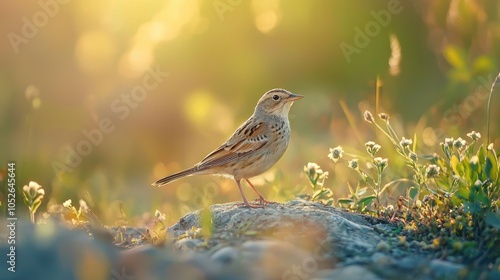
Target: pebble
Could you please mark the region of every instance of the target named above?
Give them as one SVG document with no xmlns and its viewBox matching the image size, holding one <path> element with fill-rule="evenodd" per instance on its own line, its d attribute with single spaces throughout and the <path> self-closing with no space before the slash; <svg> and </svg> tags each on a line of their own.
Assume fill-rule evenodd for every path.
<svg viewBox="0 0 500 280">
<path fill-rule="evenodd" d="M 255 279 L 294 279 L 289 277 L 297 272 L 302 274 L 311 275 L 317 271 L 319 262 L 310 254 L 302 250 L 287 242 L 272 240 L 253 240 L 246 241 L 240 246 L 241 253 L 240 257 L 245 266 L 252 268 Z"/>
<path fill-rule="evenodd" d="M 404 270 L 409 270 L 407 271 L 417 268 L 415 267 L 423 266 L 425 261 L 425 260 L 420 257 L 415 256 L 413 257 L 406 257 L 399 259 L 398 259 L 397 263 L 398 267 Z"/>
<path fill-rule="evenodd" d="M 219 262 L 224 264 L 228 264 L 234 262 L 237 258 L 239 254 L 239 251 L 235 248 L 231 246 L 229 246 L 220 249 L 213 254 L 211 256 L 212 259 Z"/>
<path fill-rule="evenodd" d="M 174 248 L 180 251 L 181 252 L 185 252 L 194 251 L 195 247 L 200 244 L 202 243 L 202 241 L 198 239 L 186 238 L 184 238 L 174 243 Z"/>
<path fill-rule="evenodd" d="M 435 259 L 430 262 L 429 266 L 432 271 L 432 274 L 436 276 L 438 278 L 443 278 L 445 277 L 451 279 L 457 278 L 461 270 L 465 268 L 463 265 L 453 263 L 446 261 Z"/>
<path fill-rule="evenodd" d="M 371 257 L 373 261 L 376 265 L 382 266 L 386 266 L 393 263 L 393 260 L 388 256 L 382 253 L 378 253 L 378 252 Z"/>
<path fill-rule="evenodd" d="M 386 241 L 382 240 L 376 245 L 376 250 L 382 252 L 388 252 L 391 248 L 389 244 Z"/>
</svg>

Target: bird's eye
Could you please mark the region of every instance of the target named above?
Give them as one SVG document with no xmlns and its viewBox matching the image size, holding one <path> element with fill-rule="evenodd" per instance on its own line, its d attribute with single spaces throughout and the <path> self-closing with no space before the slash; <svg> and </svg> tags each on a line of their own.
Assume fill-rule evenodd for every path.
<svg viewBox="0 0 500 280">
<path fill-rule="evenodd" d="M 274 99 L 272 100 L 278 101 L 280 98 L 280 96 L 275 94 L 275 96 L 274 94 L 272 98 Z"/>
</svg>

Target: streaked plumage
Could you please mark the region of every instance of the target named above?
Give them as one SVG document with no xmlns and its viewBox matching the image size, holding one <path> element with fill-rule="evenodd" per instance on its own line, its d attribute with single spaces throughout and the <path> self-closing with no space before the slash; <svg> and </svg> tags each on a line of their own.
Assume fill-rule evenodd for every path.
<svg viewBox="0 0 500 280">
<path fill-rule="evenodd" d="M 238 185 L 242 196 L 244 205 L 250 207 L 258 207 L 249 204 L 241 188 L 240 180 L 244 179 L 259 196 L 259 200 L 264 203 L 269 203 L 263 197 L 253 186 L 248 179 L 261 174 L 273 166 L 281 157 L 287 149 L 290 137 L 290 126 L 288 118 L 289 111 L 294 101 L 303 97 L 282 89 L 274 89 L 265 93 L 259 100 L 252 116 L 236 130 L 232 136 L 224 143 L 191 168 L 179 172 L 160 179 L 151 185 L 159 187 L 186 176 L 209 174 L 226 176 L 234 179 Z"/>
</svg>

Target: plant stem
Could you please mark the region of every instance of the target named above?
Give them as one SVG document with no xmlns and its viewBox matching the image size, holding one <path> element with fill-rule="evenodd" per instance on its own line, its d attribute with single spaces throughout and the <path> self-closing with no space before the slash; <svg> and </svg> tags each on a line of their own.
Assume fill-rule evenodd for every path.
<svg viewBox="0 0 500 280">
<path fill-rule="evenodd" d="M 379 171 L 378 174 L 377 184 L 376 187 L 377 191 L 376 198 L 379 205 L 380 205 L 380 201 L 379 199 L 381 186 L 382 178 L 382 172 Z"/>
<path fill-rule="evenodd" d="M 495 79 L 491 87 L 489 96 L 488 100 L 487 109 L 487 144 L 491 143 L 490 142 L 490 127 L 491 109 L 491 104 L 492 94 L 494 90 L 494 89 L 499 81 L 500 76 L 500 72 L 499 74 Z"/>
<path fill-rule="evenodd" d="M 35 224 L 35 215 L 33 214 L 36 214 L 32 211 L 28 211 L 30 212 L 30 217 L 32 224 Z"/>
</svg>

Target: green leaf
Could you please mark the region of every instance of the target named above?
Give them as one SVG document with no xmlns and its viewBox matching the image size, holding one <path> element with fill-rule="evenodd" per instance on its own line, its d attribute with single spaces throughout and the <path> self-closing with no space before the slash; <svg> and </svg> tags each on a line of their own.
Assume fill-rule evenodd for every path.
<svg viewBox="0 0 500 280">
<path fill-rule="evenodd" d="M 457 206 L 462 206 L 464 203 L 465 198 L 464 200 L 456 195 L 455 195 L 451 197 L 452 205 L 456 206 L 459 207 Z"/>
<path fill-rule="evenodd" d="M 469 145 L 468 149 L 466 150 L 466 154 L 469 158 L 470 157 L 474 155 L 474 145 Z"/>
<path fill-rule="evenodd" d="M 478 191 L 475 198 L 478 202 L 482 203 L 483 206 L 490 207 L 491 203 L 490 200 L 485 192 L 481 189 Z"/>
<path fill-rule="evenodd" d="M 448 179 L 447 177 L 439 177 L 435 179 L 436 182 L 441 189 L 442 190 L 448 192 L 451 190 L 451 184 Z"/>
<path fill-rule="evenodd" d="M 469 193 L 469 197 L 470 201 L 475 201 L 476 193 L 479 189 L 479 187 L 475 185 L 471 186 Z"/>
<path fill-rule="evenodd" d="M 357 205 L 362 206 L 367 206 L 371 204 L 372 202 L 376 197 L 374 196 L 370 196 L 362 198 L 357 202 Z"/>
<path fill-rule="evenodd" d="M 458 188 L 458 189 L 455 193 L 456 196 L 463 200 L 469 200 L 470 196 L 470 191 L 467 187 L 463 186 L 462 186 Z"/>
<path fill-rule="evenodd" d="M 470 179 L 471 177 L 471 167 L 470 160 L 468 156 L 465 156 L 462 161 L 462 166 L 464 170 L 464 178 L 466 179 Z"/>
<path fill-rule="evenodd" d="M 495 154 L 491 151 L 489 151 L 486 159 L 487 165 L 492 165 L 490 167 L 490 169 L 488 173 L 487 173 L 493 181 L 497 181 L 499 172 L 498 168 L 499 168 L 497 159 Z"/>
<path fill-rule="evenodd" d="M 409 195 L 411 199 L 415 199 L 417 197 L 418 193 L 419 192 L 417 188 L 413 187 L 412 186 L 409 190 Z"/>
<path fill-rule="evenodd" d="M 464 175 L 464 168 L 461 163 L 457 156 L 456 155 L 452 155 L 451 160 L 451 166 L 455 174 L 460 176 L 463 177 Z"/>
<path fill-rule="evenodd" d="M 338 203 L 343 204 L 349 204 L 354 202 L 354 200 L 353 199 L 345 198 L 340 198 L 342 199 L 338 199 Z"/>
<path fill-rule="evenodd" d="M 444 155 L 448 158 L 449 158 L 448 155 L 446 145 L 441 145 L 441 149 L 442 149 Z"/>
<path fill-rule="evenodd" d="M 353 189 L 349 183 L 347 183 L 347 184 L 349 191 L 350 195 L 353 196 L 355 195 L 355 193 Z M 359 186 L 359 181 L 358 183 L 358 188 Z"/>
<path fill-rule="evenodd" d="M 30 199 L 27 195 L 27 193 L 23 191 L 24 204 L 27 206 L 31 206 L 32 203 Z"/>
<path fill-rule="evenodd" d="M 464 210 L 472 214 L 476 213 L 482 210 L 482 209 L 479 204 L 471 202 L 467 202 L 465 203 L 464 204 Z"/>
<path fill-rule="evenodd" d="M 322 193 L 325 191 L 321 189 L 316 191 L 315 191 L 312 196 L 312 198 L 313 200 L 317 198 L 322 195 Z"/>
<path fill-rule="evenodd" d="M 486 161 L 484 169 L 485 176 L 488 178 L 492 178 L 492 176 L 491 176 L 493 172 L 493 168 L 492 161 L 488 158 L 490 157 L 486 157 Z"/>
<path fill-rule="evenodd" d="M 483 144 L 482 146 L 481 144 L 481 146 L 478 151 L 478 153 L 477 155 L 479 160 L 479 164 L 482 166 L 484 166 L 486 158 L 486 149 Z"/>
<path fill-rule="evenodd" d="M 361 188 L 358 190 L 356 195 L 359 197 L 360 196 L 364 195 L 366 193 L 367 189 L 367 187 L 362 187 L 364 188 Z"/>
<path fill-rule="evenodd" d="M 32 208 L 32 212 L 36 212 L 36 211 L 41 204 L 42 201 L 41 200 L 37 200 L 33 203 Z"/>
<path fill-rule="evenodd" d="M 476 180 L 478 180 L 479 175 L 478 173 L 480 169 L 479 166 L 479 161 L 475 162 L 477 161 L 474 160 L 475 163 L 471 163 L 469 160 L 469 164 L 466 165 L 466 179 L 467 179 L 469 184 L 474 184 Z M 475 157 L 471 158 L 474 159 L 475 159 Z"/>
<path fill-rule="evenodd" d="M 490 212 L 486 214 L 485 220 L 486 224 L 493 227 L 497 229 L 500 229 L 500 217 L 497 215 L 491 212 Z"/>
</svg>

